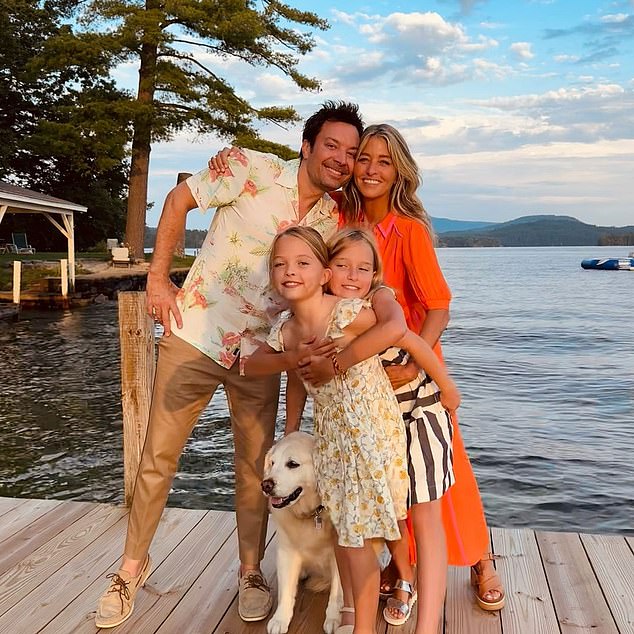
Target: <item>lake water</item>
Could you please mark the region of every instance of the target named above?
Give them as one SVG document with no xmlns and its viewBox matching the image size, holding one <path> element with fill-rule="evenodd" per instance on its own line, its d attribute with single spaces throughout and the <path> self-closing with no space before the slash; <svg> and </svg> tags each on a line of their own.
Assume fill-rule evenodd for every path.
<svg viewBox="0 0 634 634">
<path fill-rule="evenodd" d="M 579 261 L 590 256 L 626 255 L 628 248 L 561 248 L 439 249 L 438 256 L 454 295 L 451 324 L 443 338 L 445 358 L 464 395 L 459 420 L 480 486 L 491 525 L 622 533 L 634 531 L 634 272 L 583 271 Z M 123 481 L 118 329 L 115 303 L 64 312 L 24 312 L 20 323 L 0 324 L 0 495 L 119 502 L 123 496 Z M 219 391 L 205 411 L 187 446 L 168 504 L 174 507 L 231 509 L 233 500 L 232 444 L 224 395 Z"/>
</svg>

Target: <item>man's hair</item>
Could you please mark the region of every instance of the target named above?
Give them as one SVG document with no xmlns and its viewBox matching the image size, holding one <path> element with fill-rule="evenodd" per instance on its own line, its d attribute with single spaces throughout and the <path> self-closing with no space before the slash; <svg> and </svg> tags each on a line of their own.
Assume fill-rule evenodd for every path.
<svg viewBox="0 0 634 634">
<path fill-rule="evenodd" d="M 303 131 L 302 141 L 308 141 L 312 150 L 316 138 L 325 123 L 329 121 L 345 123 L 354 126 L 357 130 L 360 137 L 363 132 L 363 122 L 359 112 L 359 105 L 349 102 L 328 100 L 322 104 L 321 108 L 306 120 Z"/>
</svg>

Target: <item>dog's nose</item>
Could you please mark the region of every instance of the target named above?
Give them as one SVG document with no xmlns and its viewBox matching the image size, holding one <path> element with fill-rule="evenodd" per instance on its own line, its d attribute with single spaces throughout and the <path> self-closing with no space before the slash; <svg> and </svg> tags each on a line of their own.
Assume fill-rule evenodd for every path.
<svg viewBox="0 0 634 634">
<path fill-rule="evenodd" d="M 268 495 L 270 495 L 273 491 L 275 486 L 275 482 L 271 479 L 266 479 L 261 482 L 261 487 L 264 493 Z"/>
</svg>

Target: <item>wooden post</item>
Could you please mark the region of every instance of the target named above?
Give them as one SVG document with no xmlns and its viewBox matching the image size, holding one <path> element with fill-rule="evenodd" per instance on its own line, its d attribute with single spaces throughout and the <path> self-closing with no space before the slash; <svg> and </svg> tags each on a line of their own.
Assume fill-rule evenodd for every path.
<svg viewBox="0 0 634 634">
<path fill-rule="evenodd" d="M 144 292 L 119 292 L 118 297 L 118 306 L 121 352 L 122 397 L 124 443 L 124 474 L 125 502 L 127 506 L 131 504 L 135 481 L 146 434 L 155 368 L 155 342 L 153 321 L 146 313 L 146 300 Z"/>
<path fill-rule="evenodd" d="M 179 237 L 178 241 L 175 247 L 174 254 L 178 257 L 185 257 L 185 226 L 182 233 Z M 193 174 L 189 173 L 178 173 L 177 178 L 177 184 L 178 184 L 190 177 Z"/>
<path fill-rule="evenodd" d="M 61 279 L 61 294 L 63 299 L 66 300 L 68 296 L 69 285 L 68 274 L 68 259 L 60 259 Z"/>
<path fill-rule="evenodd" d="M 13 303 L 19 306 L 20 302 L 21 276 L 21 261 L 15 260 L 13 263 Z"/>
</svg>

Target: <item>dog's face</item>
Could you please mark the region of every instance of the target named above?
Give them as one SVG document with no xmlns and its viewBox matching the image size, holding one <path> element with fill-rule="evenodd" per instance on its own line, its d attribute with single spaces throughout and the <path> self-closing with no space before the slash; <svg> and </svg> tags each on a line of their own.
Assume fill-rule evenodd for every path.
<svg viewBox="0 0 634 634">
<path fill-rule="evenodd" d="M 263 492 L 270 500 L 271 506 L 277 510 L 294 504 L 303 496 L 308 495 L 315 496 L 315 480 L 312 455 L 314 442 L 312 435 L 302 432 L 294 432 L 278 441 L 268 452 L 265 459 L 264 476 L 261 485 Z"/>
</svg>

